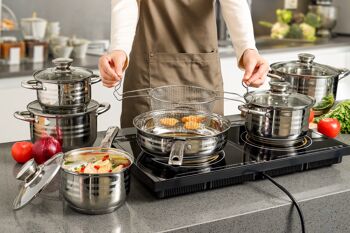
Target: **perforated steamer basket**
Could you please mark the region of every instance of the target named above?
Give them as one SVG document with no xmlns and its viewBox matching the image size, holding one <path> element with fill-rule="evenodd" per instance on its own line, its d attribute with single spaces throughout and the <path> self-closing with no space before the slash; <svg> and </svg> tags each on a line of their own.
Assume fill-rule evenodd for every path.
<svg viewBox="0 0 350 233">
<path fill-rule="evenodd" d="M 117 91 L 121 88 L 119 83 L 115 88 L 114 95 L 118 101 L 125 99 L 142 97 L 146 98 L 150 98 L 151 106 L 151 110 L 172 109 L 185 109 L 212 113 L 215 105 L 215 102 L 220 99 L 226 99 L 240 102 L 245 103 L 242 96 L 236 93 L 217 91 L 195 86 L 181 85 L 172 85 L 162 86 L 154 88 L 148 88 L 125 92 L 121 94 Z M 232 98 L 224 97 L 223 94 L 229 94 L 234 96 L 237 98 Z"/>
</svg>

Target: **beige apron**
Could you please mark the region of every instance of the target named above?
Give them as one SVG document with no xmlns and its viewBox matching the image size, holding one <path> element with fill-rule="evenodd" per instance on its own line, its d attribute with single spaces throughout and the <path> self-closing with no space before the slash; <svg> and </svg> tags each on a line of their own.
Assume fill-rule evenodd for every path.
<svg viewBox="0 0 350 233">
<path fill-rule="evenodd" d="M 130 63 L 125 76 L 123 92 L 146 88 L 152 88 L 160 86 L 177 84 L 198 86 L 214 90 L 223 90 L 223 84 L 221 75 L 220 62 L 218 52 L 215 9 L 215 0 L 138 0 L 139 10 L 139 19 L 131 54 L 130 55 Z M 132 127 L 132 122 L 134 117 L 142 113 L 150 110 L 150 99 L 146 97 L 124 99 L 122 104 L 121 127 Z M 216 113 L 223 114 L 223 101 L 218 101 L 215 106 L 214 110 Z"/>
</svg>

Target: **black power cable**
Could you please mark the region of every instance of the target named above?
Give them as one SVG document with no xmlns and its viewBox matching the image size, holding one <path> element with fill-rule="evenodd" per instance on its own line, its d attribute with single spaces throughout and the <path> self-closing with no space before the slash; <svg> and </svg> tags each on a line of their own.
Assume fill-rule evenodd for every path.
<svg viewBox="0 0 350 233">
<path fill-rule="evenodd" d="M 302 233 L 305 233 L 305 225 L 303 213 L 298 203 L 290 192 L 280 184 L 277 182 L 270 176 L 264 173 L 261 175 L 269 180 L 280 189 L 289 197 L 296 208 L 298 212 L 300 218 L 301 224 Z"/>
</svg>

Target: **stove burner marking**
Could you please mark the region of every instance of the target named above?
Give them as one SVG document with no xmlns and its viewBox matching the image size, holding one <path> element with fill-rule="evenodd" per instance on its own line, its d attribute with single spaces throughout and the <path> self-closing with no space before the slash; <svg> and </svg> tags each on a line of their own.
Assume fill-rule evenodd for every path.
<svg viewBox="0 0 350 233">
<path fill-rule="evenodd" d="M 312 143 L 312 140 L 307 134 L 304 138 L 300 144 L 299 143 L 295 146 L 287 147 L 279 147 L 267 145 L 262 145 L 264 144 L 259 145 L 254 141 L 251 139 L 250 138 L 247 132 L 243 132 L 240 137 L 243 142 L 251 146 L 255 147 L 259 149 L 262 149 L 274 151 L 295 151 L 308 148 Z"/>
</svg>

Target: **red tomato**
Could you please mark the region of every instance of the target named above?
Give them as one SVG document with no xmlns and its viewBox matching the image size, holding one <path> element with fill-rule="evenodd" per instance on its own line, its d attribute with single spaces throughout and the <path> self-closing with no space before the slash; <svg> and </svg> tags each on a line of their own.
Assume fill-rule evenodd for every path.
<svg viewBox="0 0 350 233">
<path fill-rule="evenodd" d="M 320 120 L 320 121 L 317 126 L 318 132 L 319 132 L 327 136 L 332 138 L 336 137 L 339 133 L 341 128 L 341 126 L 338 120 L 333 118 L 327 118 Z"/>
<path fill-rule="evenodd" d="M 309 123 L 312 123 L 314 119 L 314 112 L 311 108 L 309 118 Z"/>
<path fill-rule="evenodd" d="M 32 150 L 33 144 L 30 142 L 22 141 L 24 142 L 17 142 L 13 144 L 11 151 L 12 156 L 16 162 L 17 161 L 19 163 L 24 163 L 33 158 L 33 155 Z"/>
</svg>

